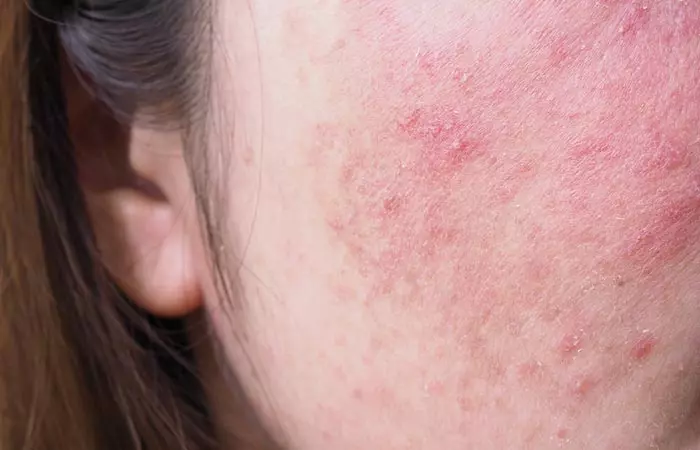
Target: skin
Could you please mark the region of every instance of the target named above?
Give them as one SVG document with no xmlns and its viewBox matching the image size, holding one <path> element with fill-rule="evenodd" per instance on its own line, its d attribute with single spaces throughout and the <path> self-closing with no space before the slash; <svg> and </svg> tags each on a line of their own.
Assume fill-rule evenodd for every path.
<svg viewBox="0 0 700 450">
<path fill-rule="evenodd" d="M 700 4 L 690 0 L 495 0 L 487 2 L 472 0 L 252 0 L 218 2 L 214 26 L 212 93 L 207 155 L 220 197 L 214 212 L 221 217 L 233 304 L 229 306 L 214 284 L 205 253 L 196 245 L 184 267 L 194 267 L 214 332 L 266 425 L 290 450 L 587 449 L 700 448 L 698 400 L 700 394 L 699 311 L 700 265 Z M 141 276 L 138 289 L 128 290 L 137 299 L 159 298 L 158 310 L 177 315 L 178 293 L 192 290 L 170 278 L 161 291 L 147 284 L 160 277 Z M 146 164 L 156 180 L 163 164 Z M 162 267 L 183 249 L 175 246 Z M 137 231 L 149 220 L 140 215 Z"/>
<path fill-rule="evenodd" d="M 293 450 L 335 449 L 598 448 L 602 449 L 697 448 L 700 369 L 697 291 L 700 274 L 700 130 L 700 5 L 690 1 L 445 1 L 439 2 L 371 0 L 220 2 L 215 27 L 223 44 L 214 46 L 214 86 L 236 93 L 217 97 L 211 108 L 219 114 L 210 137 L 212 154 L 225 153 L 228 250 L 240 263 L 236 314 L 225 314 L 211 287 L 206 296 L 217 334 L 268 426 Z"/>
<path fill-rule="evenodd" d="M 598 448 L 602 449 L 697 448 L 700 369 L 697 290 L 700 279 L 700 130 L 700 5 L 690 1 L 461 1 L 328 0 L 257 0 L 219 3 L 216 27 L 223 43 L 214 47 L 214 85 L 237 93 L 213 101 L 213 111 L 225 110 L 211 136 L 211 153 L 230 152 L 225 169 L 229 250 L 240 262 L 236 316 L 226 315 L 211 288 L 206 298 L 219 337 L 266 422 L 292 450 L 335 449 Z"/>
</svg>

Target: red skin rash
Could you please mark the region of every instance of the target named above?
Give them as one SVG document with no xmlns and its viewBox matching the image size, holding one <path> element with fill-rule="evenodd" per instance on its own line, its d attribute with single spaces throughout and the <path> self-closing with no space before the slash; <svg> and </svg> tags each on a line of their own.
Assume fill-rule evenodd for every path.
<svg viewBox="0 0 700 450">
<path fill-rule="evenodd" d="M 652 354 L 657 344 L 657 340 L 654 335 L 647 331 L 646 330 L 638 339 L 634 344 L 632 348 L 630 353 L 633 359 L 637 361 L 643 361 L 649 358 Z"/>
<path fill-rule="evenodd" d="M 318 124 L 312 149 L 314 163 L 334 168 L 340 195 L 319 194 L 329 226 L 371 288 L 363 301 L 370 307 L 390 298 L 394 307 L 437 316 L 434 330 L 455 336 L 473 359 L 491 361 L 480 336 L 503 332 L 502 324 L 510 322 L 509 335 L 516 340 L 524 323 L 531 319 L 550 324 L 562 332 L 542 360 L 575 368 L 578 356 L 601 348 L 594 325 L 606 321 L 602 312 L 591 312 L 584 297 L 578 300 L 559 295 L 551 281 L 591 272 L 609 289 L 624 289 L 629 281 L 658 274 L 683 261 L 700 239 L 700 14 L 700 2 L 614 0 L 490 2 L 480 10 L 467 11 L 455 0 L 428 15 L 416 13 L 417 6 L 398 1 L 344 0 L 352 37 L 322 59 L 330 64 L 342 63 L 350 74 L 336 94 L 364 113 L 353 127 L 342 121 Z M 584 401 L 625 373 L 618 366 L 552 384 L 574 401 Z M 627 362 L 646 363 L 662 338 L 646 334 L 636 339 L 619 338 L 617 353 Z M 537 362 L 524 362 L 515 370 L 521 379 L 550 379 L 551 369 Z M 642 300 L 625 308 L 633 316 L 643 310 Z M 441 21 L 442 27 L 431 28 L 430 21 Z M 353 70 L 348 61 L 360 61 Z"/>
<path fill-rule="evenodd" d="M 445 4 L 453 28 L 429 33 L 401 2 L 345 0 L 344 5 L 350 16 L 361 17 L 352 31 L 363 53 L 373 55 L 383 64 L 362 75 L 370 88 L 354 92 L 367 116 L 357 129 L 318 127 L 319 153 L 342 141 L 346 148 L 339 183 L 348 194 L 329 211 L 329 222 L 367 273 L 373 275 L 377 295 L 420 280 L 437 258 L 454 260 L 454 273 L 446 276 L 460 293 L 477 286 L 470 276 L 484 267 L 497 267 L 499 249 L 490 246 L 500 233 L 497 215 L 512 211 L 541 177 L 551 179 L 546 189 L 538 185 L 536 194 L 545 213 L 561 220 L 536 224 L 523 212 L 521 247 L 537 247 L 549 240 L 590 246 L 600 265 L 650 270 L 676 259 L 699 237 L 700 185 L 697 156 L 700 145 L 700 104 L 699 50 L 700 8 L 695 2 L 587 1 L 575 3 L 526 1 L 469 13 Z M 502 34 L 490 37 L 488 24 L 497 14 Z M 464 203 L 465 188 L 487 185 Z M 336 57 L 350 59 L 354 50 L 345 45 Z M 605 229 L 590 225 L 606 221 Z M 500 151 L 514 146 L 522 151 Z M 366 245 L 379 239 L 383 245 Z M 494 221 L 492 228 L 482 221 Z"/>
</svg>

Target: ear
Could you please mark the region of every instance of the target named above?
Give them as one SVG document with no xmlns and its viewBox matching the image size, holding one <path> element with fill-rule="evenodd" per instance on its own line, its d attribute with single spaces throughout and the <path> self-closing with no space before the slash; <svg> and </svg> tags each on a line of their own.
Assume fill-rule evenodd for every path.
<svg viewBox="0 0 700 450">
<path fill-rule="evenodd" d="M 203 266 L 195 259 L 202 254 L 192 189 L 184 159 L 180 132 L 161 131 L 120 124 L 104 106 L 93 100 L 72 72 L 65 75 L 68 112 L 81 183 L 103 262 L 113 278 L 127 295 L 139 306 L 156 315 L 170 317 L 186 315 L 201 306 L 201 287 L 197 268 Z"/>
</svg>

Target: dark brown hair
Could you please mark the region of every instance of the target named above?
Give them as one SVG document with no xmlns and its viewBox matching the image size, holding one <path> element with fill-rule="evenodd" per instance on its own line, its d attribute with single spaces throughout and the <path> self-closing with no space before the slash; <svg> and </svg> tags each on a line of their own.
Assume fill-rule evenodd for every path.
<svg viewBox="0 0 700 450">
<path fill-rule="evenodd" d="M 203 449 L 216 447 L 202 392 L 180 321 L 157 321 L 134 306 L 113 284 L 100 260 L 77 178 L 74 151 L 71 144 L 61 73 L 68 66 L 73 67 L 100 101 L 108 105 L 120 119 L 133 120 L 133 111 L 146 111 L 153 116 L 184 125 L 195 106 L 193 68 L 202 66 L 194 42 L 201 42 L 196 23 L 205 16 L 205 1 L 167 0 L 0 0 L 0 189 L 0 446 L 3 450 L 94 449 Z"/>
</svg>

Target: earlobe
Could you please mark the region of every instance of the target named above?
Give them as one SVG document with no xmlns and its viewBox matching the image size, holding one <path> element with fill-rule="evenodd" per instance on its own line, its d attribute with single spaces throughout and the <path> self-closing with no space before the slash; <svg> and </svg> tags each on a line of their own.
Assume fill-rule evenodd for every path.
<svg viewBox="0 0 700 450">
<path fill-rule="evenodd" d="M 76 84 L 71 84 L 67 96 L 72 134 L 81 183 L 103 263 L 123 291 L 139 306 L 156 315 L 171 317 L 186 315 L 199 307 L 202 302 L 197 258 L 200 238 L 197 226 L 197 216 L 190 183 L 183 156 L 179 133 L 136 128 L 129 129 L 120 124 L 97 102 L 85 102 L 85 92 Z"/>
<path fill-rule="evenodd" d="M 138 305 L 156 315 L 170 317 L 183 316 L 198 308 L 202 301 L 196 261 L 195 241 L 197 234 L 191 221 L 190 208 L 184 205 L 176 206 L 166 201 L 152 198 L 146 193 L 133 189 L 117 189 L 112 191 L 92 192 L 86 189 L 86 197 L 103 262 L 123 291 Z"/>
</svg>

